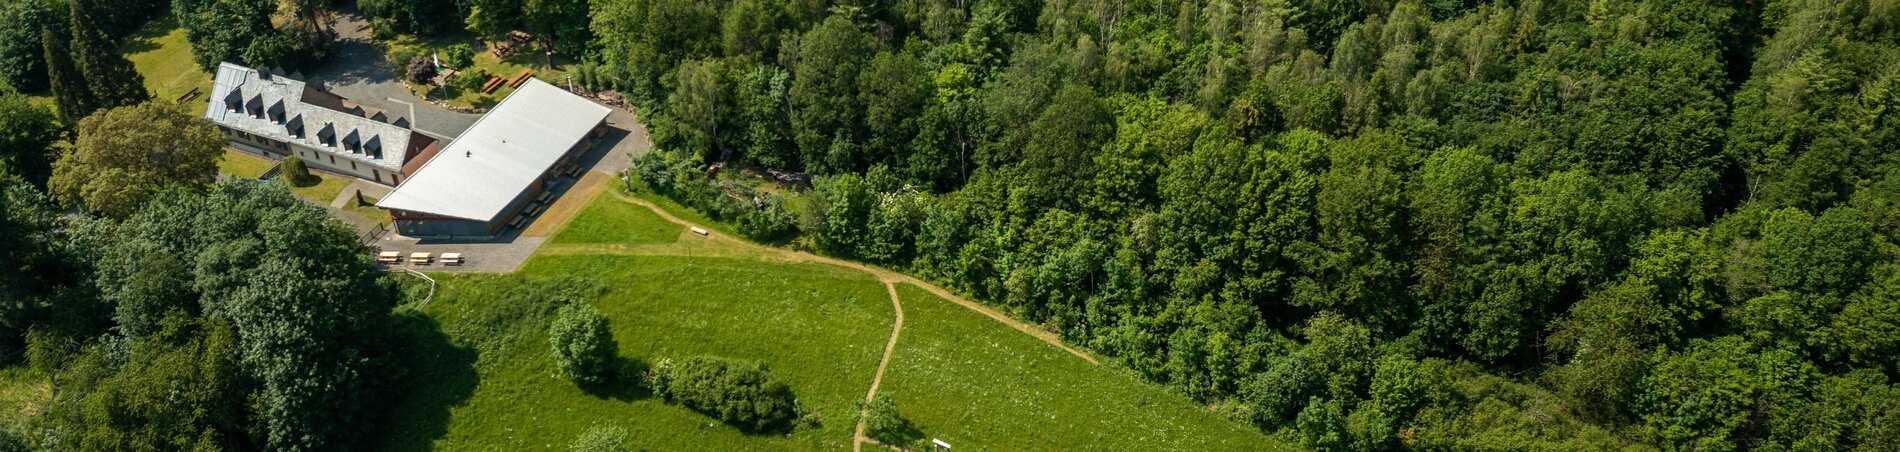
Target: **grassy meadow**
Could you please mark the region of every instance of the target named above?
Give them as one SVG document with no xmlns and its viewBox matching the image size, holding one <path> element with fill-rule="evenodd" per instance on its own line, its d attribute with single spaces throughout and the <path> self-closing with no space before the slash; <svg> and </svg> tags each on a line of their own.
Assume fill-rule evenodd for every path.
<svg viewBox="0 0 1900 452">
<path fill-rule="evenodd" d="M 838 450 L 850 447 L 853 407 L 871 380 L 892 315 L 883 287 L 867 275 L 817 264 L 765 265 L 743 259 L 654 256 L 539 256 L 515 276 L 436 276 L 442 287 L 423 312 L 446 332 L 445 362 L 416 362 L 432 382 L 392 413 L 380 448 L 404 450 L 561 449 L 592 424 L 613 424 L 630 430 L 630 447 L 646 450 Z M 639 368 L 666 358 L 707 354 L 765 362 L 778 378 L 790 385 L 803 408 L 819 413 L 819 427 L 751 435 L 691 410 L 662 402 L 629 383 L 607 388 L 583 388 L 556 376 L 546 337 L 547 315 L 492 315 L 521 308 L 501 305 L 521 299 L 500 294 L 529 280 L 583 275 L 606 288 L 593 302 L 609 319 L 622 355 Z M 510 320 L 486 327 L 478 320 L 498 317 Z"/>
<path fill-rule="evenodd" d="M 169 16 L 149 22 L 122 44 L 121 51 L 144 78 L 145 85 L 155 98 L 168 101 L 174 100 L 196 88 L 203 92 L 208 92 L 212 84 L 212 75 L 196 66 L 182 28 L 175 18 Z M 202 95 L 189 102 L 202 107 L 204 100 Z"/>
<path fill-rule="evenodd" d="M 408 314 L 413 387 L 386 420 L 376 447 L 394 450 L 563 450 L 588 427 L 611 425 L 629 430 L 627 446 L 634 450 L 843 450 L 851 447 L 856 405 L 870 385 L 895 315 L 883 284 L 861 271 L 761 254 L 759 250 L 701 238 L 614 193 L 599 195 L 514 275 L 439 274 L 438 294 L 424 307 Z M 882 385 L 922 434 L 951 441 L 960 450 L 1258 450 L 1276 445 L 1252 428 L 1221 418 L 1180 395 L 1125 374 L 1112 365 L 1094 365 L 986 317 L 905 284 L 899 286 L 907 321 Z M 775 432 L 744 432 L 705 415 L 654 398 L 632 381 L 585 389 L 556 376 L 545 332 L 554 307 L 542 294 L 575 289 L 607 315 L 627 368 L 643 369 L 665 358 L 707 355 L 761 361 L 790 386 L 804 410 L 815 413 L 816 425 Z"/>
<path fill-rule="evenodd" d="M 1254 428 L 1218 416 L 1183 395 L 1120 371 L 1113 364 L 1093 365 L 1044 342 L 906 283 L 896 286 L 906 314 L 906 322 L 880 390 L 892 396 L 901 413 L 924 437 L 941 439 L 961 450 L 1274 450 L 1276 445 Z"/>
</svg>

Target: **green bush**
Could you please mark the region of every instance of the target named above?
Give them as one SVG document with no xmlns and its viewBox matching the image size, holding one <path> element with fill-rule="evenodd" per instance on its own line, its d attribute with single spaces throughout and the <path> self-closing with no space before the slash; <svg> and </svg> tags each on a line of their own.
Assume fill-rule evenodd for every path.
<svg viewBox="0 0 1900 452">
<path fill-rule="evenodd" d="M 304 161 L 300 157 L 292 156 L 284 159 L 280 164 L 280 177 L 293 186 L 306 186 L 314 184 L 317 179 L 308 169 Z"/>
<path fill-rule="evenodd" d="M 870 437 L 886 444 L 902 445 L 906 439 L 904 435 L 909 428 L 907 421 L 902 418 L 894 401 L 885 393 L 879 392 L 869 402 L 864 404 L 862 414 L 865 427 L 865 434 Z"/>
<path fill-rule="evenodd" d="M 475 54 L 473 47 L 465 43 L 447 46 L 440 52 L 440 61 L 442 65 L 452 68 L 459 69 L 465 69 L 469 67 L 473 64 L 473 58 Z"/>
<path fill-rule="evenodd" d="M 653 369 L 647 381 L 655 394 L 743 429 L 761 431 L 787 426 L 796 417 L 795 400 L 788 386 L 776 380 L 762 362 L 750 362 L 714 357 L 698 356 L 675 361 L 663 361 Z"/>
<path fill-rule="evenodd" d="M 617 356 L 617 345 L 608 327 L 608 320 L 593 306 L 585 302 L 576 302 L 560 308 L 550 326 L 549 335 L 552 353 L 561 374 L 577 382 L 597 384 L 606 382 L 612 373 L 612 366 Z"/>
<path fill-rule="evenodd" d="M 475 92 L 479 90 L 486 77 L 481 73 L 474 71 L 464 71 L 458 73 L 447 81 L 448 87 L 459 92 Z"/>
<path fill-rule="evenodd" d="M 758 208 L 749 210 L 740 216 L 738 227 L 740 233 L 754 240 L 771 243 L 783 242 L 796 236 L 799 231 L 795 214 L 785 206 L 785 198 L 776 194 L 766 194 L 759 199 Z"/>
</svg>

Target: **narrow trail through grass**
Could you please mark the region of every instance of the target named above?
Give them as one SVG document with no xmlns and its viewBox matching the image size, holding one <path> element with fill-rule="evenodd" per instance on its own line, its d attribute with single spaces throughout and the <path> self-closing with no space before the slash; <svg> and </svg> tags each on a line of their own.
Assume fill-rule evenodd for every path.
<svg viewBox="0 0 1900 452">
<path fill-rule="evenodd" d="M 892 331 L 864 401 L 866 405 L 859 408 L 859 418 L 856 425 L 853 446 L 853 451 L 861 451 L 863 443 L 871 441 L 865 434 L 866 424 L 864 418 L 866 407 L 875 396 L 894 352 L 904 323 L 904 312 L 893 281 L 885 280 L 883 282 L 891 299 L 895 315 Z"/>
<path fill-rule="evenodd" d="M 707 239 L 755 251 L 760 254 L 778 256 L 792 262 L 816 262 L 863 271 L 876 276 L 879 280 L 891 283 L 902 282 L 914 285 L 940 297 L 1003 323 L 1061 349 L 1092 364 L 1100 365 L 1099 361 L 1087 353 L 1064 344 L 1055 334 L 1014 319 L 990 307 L 971 301 L 929 282 L 904 274 L 859 263 L 802 252 L 775 248 L 732 237 L 715 234 Z M 649 209 L 666 221 L 688 227 L 702 226 L 679 218 L 649 201 L 626 195 L 618 191 L 612 191 L 617 198 Z"/>
<path fill-rule="evenodd" d="M 892 330 L 864 401 L 866 405 L 875 397 L 892 357 L 904 324 L 904 312 L 895 284 L 902 282 L 921 288 L 937 296 L 989 317 L 1059 348 L 1094 365 L 1100 365 L 1098 360 L 1086 353 L 1063 344 L 1054 334 L 1013 319 L 998 311 L 957 296 L 942 288 L 917 278 L 885 269 L 848 261 L 813 254 L 770 247 L 722 234 L 715 234 L 702 238 L 769 256 L 777 256 L 795 262 L 815 262 L 863 271 L 875 277 L 885 285 L 893 306 L 895 317 Z M 644 254 L 665 249 L 596 245 L 592 246 L 559 246 L 543 250 L 556 253 Z M 703 227 L 675 216 L 653 203 L 613 190 L 615 197 L 650 210 L 666 221 L 686 227 Z M 865 435 L 864 408 L 860 406 L 853 441 L 853 451 L 861 451 L 865 443 L 880 444 Z"/>
</svg>

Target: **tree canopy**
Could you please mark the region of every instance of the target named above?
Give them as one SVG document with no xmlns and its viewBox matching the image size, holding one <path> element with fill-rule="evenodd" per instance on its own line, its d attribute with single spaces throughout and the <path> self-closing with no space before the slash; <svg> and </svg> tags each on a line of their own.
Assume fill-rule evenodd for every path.
<svg viewBox="0 0 1900 452">
<path fill-rule="evenodd" d="M 1879 1 L 1680 2 L 1676 1 L 1117 2 L 911 1 L 818 8 L 799 2 L 665 2 L 595 1 L 593 28 L 602 73 L 642 108 L 660 154 L 637 159 L 635 170 L 650 187 L 719 218 L 744 224 L 778 214 L 742 183 L 703 175 L 704 164 L 725 163 L 804 172 L 815 179 L 803 196 L 795 230 L 750 228 L 740 230 L 844 256 L 913 271 L 1000 307 L 1236 416 L 1320 448 L 1616 448 L 1638 443 L 1716 449 L 1777 446 L 1881 449 L 1893 445 L 1893 405 L 1843 393 L 1887 394 L 1898 371 L 1891 339 L 1900 320 L 1891 282 L 1900 259 L 1899 150 L 1900 10 Z M 1794 421 L 1832 418 L 1824 428 Z"/>
<path fill-rule="evenodd" d="M 82 206 L 93 212 L 112 217 L 128 217 L 161 189 L 171 185 L 198 186 L 209 184 L 217 172 L 216 163 L 227 140 L 216 126 L 167 102 L 153 101 L 141 104 L 104 110 L 79 122 L 74 147 L 55 162 L 49 189 L 63 205 Z"/>
</svg>

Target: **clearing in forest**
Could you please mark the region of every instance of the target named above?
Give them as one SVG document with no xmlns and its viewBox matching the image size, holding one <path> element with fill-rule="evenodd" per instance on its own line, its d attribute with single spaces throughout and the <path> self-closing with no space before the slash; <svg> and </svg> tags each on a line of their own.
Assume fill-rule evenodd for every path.
<svg viewBox="0 0 1900 452">
<path fill-rule="evenodd" d="M 629 431 L 627 446 L 637 450 L 842 450 L 854 447 L 857 407 L 876 377 L 894 328 L 896 294 L 906 315 L 878 390 L 892 395 L 921 438 L 943 438 L 962 450 L 1189 449 L 1263 449 L 1278 445 L 1257 430 L 1211 412 L 1186 397 L 1056 345 L 913 285 L 905 275 L 736 240 L 714 225 L 711 238 L 688 232 L 679 213 L 612 188 L 598 196 L 513 275 L 439 275 L 439 292 L 409 324 L 417 385 L 388 417 L 378 445 L 388 449 L 562 449 L 591 426 L 619 426 Z M 591 300 L 609 319 L 623 359 L 636 368 L 667 358 L 708 355 L 765 362 L 793 391 L 815 425 L 783 432 L 747 433 L 684 407 L 666 404 L 631 383 L 584 389 L 556 375 L 546 336 L 550 308 L 523 291 L 578 276 L 605 289 Z"/>
</svg>

